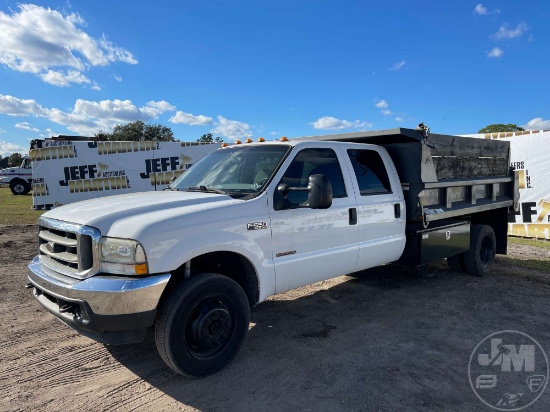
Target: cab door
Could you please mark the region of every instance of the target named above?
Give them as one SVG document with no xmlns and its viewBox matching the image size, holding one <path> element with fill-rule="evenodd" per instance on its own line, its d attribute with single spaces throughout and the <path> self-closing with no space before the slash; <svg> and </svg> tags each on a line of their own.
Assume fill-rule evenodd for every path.
<svg viewBox="0 0 550 412">
<path fill-rule="evenodd" d="M 357 208 L 349 172 L 341 167 L 343 158 L 341 151 L 333 144 L 316 142 L 312 148 L 306 144 L 298 146 L 276 176 L 269 195 L 269 205 L 272 233 L 273 257 L 276 275 L 276 292 L 281 292 L 304 285 L 353 272 L 356 267 L 358 256 Z M 331 207 L 327 209 L 311 209 L 307 203 L 307 191 L 291 191 L 286 195 L 282 209 L 276 211 L 273 204 L 280 204 L 281 200 L 276 197 L 281 196 L 276 187 L 282 182 L 291 187 L 307 187 L 308 179 L 311 174 L 324 174 L 331 182 L 333 193 L 333 199 Z"/>
<path fill-rule="evenodd" d="M 377 146 L 362 144 L 348 144 L 341 147 L 350 164 L 350 169 L 358 206 L 359 256 L 357 270 L 361 270 L 395 261 L 401 256 L 405 245 L 405 228 L 406 218 L 404 198 L 398 177 L 390 157 L 385 150 Z"/>
</svg>

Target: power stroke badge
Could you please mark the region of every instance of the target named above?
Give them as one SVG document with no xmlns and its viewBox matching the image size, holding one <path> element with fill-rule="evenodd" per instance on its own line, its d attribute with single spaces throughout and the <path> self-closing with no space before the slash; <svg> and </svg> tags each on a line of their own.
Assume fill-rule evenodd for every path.
<svg viewBox="0 0 550 412">
<path fill-rule="evenodd" d="M 541 345 L 529 335 L 517 331 L 507 330 L 494 333 L 488 336 L 479 343 L 472 353 L 468 369 L 470 384 L 478 398 L 489 407 L 502 411 L 517 411 L 525 408 L 534 403 L 542 394 L 546 388 L 549 376 L 549 366 L 548 359 Z"/>
</svg>

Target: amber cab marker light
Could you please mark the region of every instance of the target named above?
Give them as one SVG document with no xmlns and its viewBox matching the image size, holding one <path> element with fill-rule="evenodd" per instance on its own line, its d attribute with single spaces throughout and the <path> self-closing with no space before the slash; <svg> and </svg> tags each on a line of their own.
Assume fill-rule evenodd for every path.
<svg viewBox="0 0 550 412">
<path fill-rule="evenodd" d="M 223 148 L 230 146 L 226 143 L 224 143 L 220 146 Z"/>
<path fill-rule="evenodd" d="M 236 140 L 234 143 L 237 145 L 243 143 L 239 140 Z"/>
<path fill-rule="evenodd" d="M 265 142 L 265 139 L 261 137 L 257 139 L 257 142 Z"/>
<path fill-rule="evenodd" d="M 254 141 L 252 139 L 248 138 L 248 140 L 247 138 L 245 142 L 247 143 L 251 143 Z"/>
<path fill-rule="evenodd" d="M 284 136 L 280 138 L 280 141 L 285 142 L 289 141 L 287 140 L 289 139 L 285 136 Z"/>
</svg>

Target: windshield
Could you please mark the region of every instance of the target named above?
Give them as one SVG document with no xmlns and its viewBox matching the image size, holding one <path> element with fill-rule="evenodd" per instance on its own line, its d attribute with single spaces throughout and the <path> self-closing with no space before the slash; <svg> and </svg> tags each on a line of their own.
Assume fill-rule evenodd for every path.
<svg viewBox="0 0 550 412">
<path fill-rule="evenodd" d="M 261 192 L 291 148 L 287 145 L 264 144 L 252 146 L 238 146 L 216 150 L 203 158 L 177 179 L 168 187 L 173 190 L 188 191 L 197 191 L 228 194 L 233 197 L 241 197 L 252 198 Z"/>
</svg>

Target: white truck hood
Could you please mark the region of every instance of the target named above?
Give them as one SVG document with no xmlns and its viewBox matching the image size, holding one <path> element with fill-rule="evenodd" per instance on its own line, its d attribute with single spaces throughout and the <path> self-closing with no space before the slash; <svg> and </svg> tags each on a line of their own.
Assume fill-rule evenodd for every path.
<svg viewBox="0 0 550 412">
<path fill-rule="evenodd" d="M 153 224 L 171 217 L 180 216 L 241 202 L 225 195 L 209 193 L 174 191 L 158 191 L 154 192 L 143 192 L 105 197 L 73 203 L 53 209 L 45 213 L 44 217 L 95 227 L 101 231 L 102 235 L 126 236 L 131 237 L 135 233 L 140 231 L 144 226 Z M 112 230 L 115 225 L 117 230 Z"/>
</svg>

